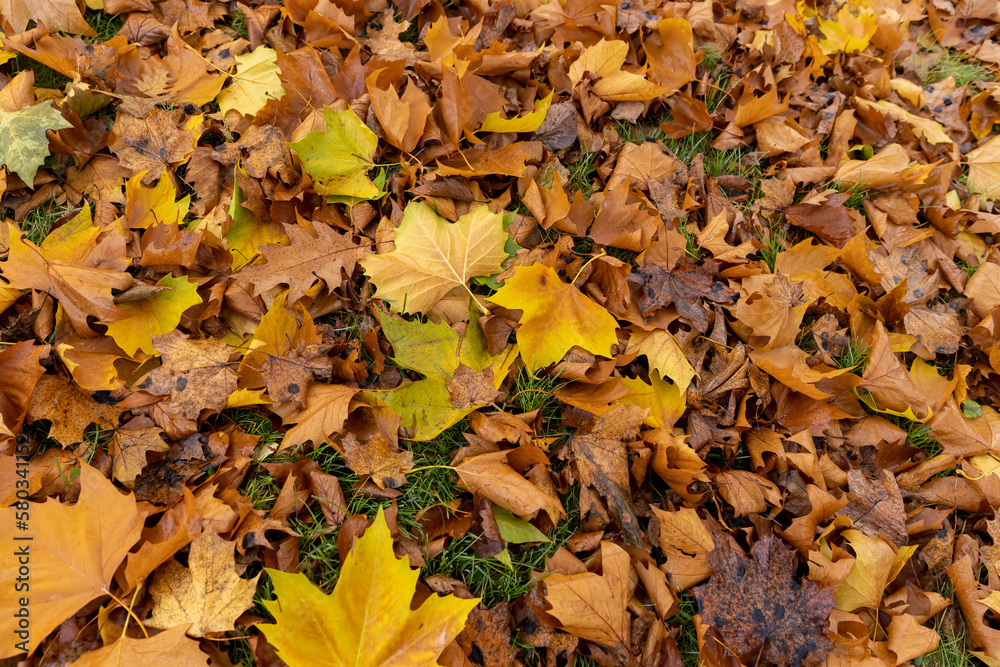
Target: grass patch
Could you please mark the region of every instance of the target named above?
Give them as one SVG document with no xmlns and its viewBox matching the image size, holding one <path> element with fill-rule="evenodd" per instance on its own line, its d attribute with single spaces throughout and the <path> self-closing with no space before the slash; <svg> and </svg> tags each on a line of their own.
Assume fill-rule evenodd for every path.
<svg viewBox="0 0 1000 667">
<path fill-rule="evenodd" d="M 838 356 L 833 358 L 839 369 L 850 369 L 855 375 L 862 375 L 870 355 L 870 348 L 862 345 L 858 340 L 852 338 L 849 346 Z"/>
<path fill-rule="evenodd" d="M 921 422 L 911 421 L 905 418 L 886 414 L 880 414 L 885 418 L 906 432 L 906 443 L 928 453 L 928 457 L 933 457 L 943 452 L 943 449 L 935 436 L 934 431 L 930 426 Z"/>
<path fill-rule="evenodd" d="M 121 29 L 122 25 L 122 20 L 115 14 L 110 15 L 106 14 L 102 11 L 89 9 L 84 12 L 84 19 L 98 35 L 88 39 L 92 43 L 102 43 L 111 39 L 117 35 Z"/>
<path fill-rule="evenodd" d="M 700 659 L 696 628 L 694 622 L 694 615 L 698 612 L 696 600 L 690 592 L 680 593 L 678 611 L 672 620 L 680 623 L 677 642 L 680 655 L 685 667 L 698 667 Z"/>
<path fill-rule="evenodd" d="M 982 62 L 967 56 L 959 51 L 945 47 L 942 50 L 942 57 L 921 77 L 924 85 L 931 85 L 952 77 L 957 87 L 962 87 L 977 81 L 995 81 L 995 75 L 991 68 Z"/>
<path fill-rule="evenodd" d="M 443 574 L 463 581 L 472 593 L 481 598 L 484 605 L 490 607 L 504 600 L 511 601 L 527 593 L 538 581 L 534 572 L 543 569 L 545 561 L 579 529 L 578 497 L 579 487 L 575 485 L 563 499 L 569 518 L 550 530 L 548 536 L 552 541 L 548 544 L 528 545 L 507 544 L 511 562 L 510 568 L 496 557 L 485 559 L 476 554 L 473 547 L 478 537 L 470 533 L 452 542 L 424 568 L 423 575 Z"/>
<path fill-rule="evenodd" d="M 598 186 L 595 184 L 598 153 L 594 152 L 584 151 L 581 146 L 581 153 L 579 158 L 574 162 L 566 166 L 569 172 L 571 188 L 573 192 L 581 191 L 586 198 L 590 197 L 598 190 Z"/>
<path fill-rule="evenodd" d="M 51 231 L 54 224 L 69 212 L 69 207 L 57 203 L 54 199 L 29 211 L 25 218 L 18 226 L 27 239 L 36 245 L 41 244 Z"/>
<path fill-rule="evenodd" d="M 786 249 L 787 241 L 786 229 L 781 223 L 771 223 L 767 228 L 761 227 L 756 230 L 756 236 L 763 245 L 757 252 L 761 257 L 767 266 L 770 272 L 774 273 L 777 256 Z"/>
<path fill-rule="evenodd" d="M 850 194 L 848 198 L 843 204 L 845 207 L 854 209 L 862 212 L 864 202 L 872 197 L 873 191 L 866 189 L 863 184 L 855 185 L 848 185 L 838 181 L 830 183 L 832 187 L 842 193 Z"/>
<path fill-rule="evenodd" d="M 227 25 L 227 27 L 240 37 L 249 40 L 249 33 L 245 15 L 237 9 L 233 13 L 231 19 Z"/>
</svg>

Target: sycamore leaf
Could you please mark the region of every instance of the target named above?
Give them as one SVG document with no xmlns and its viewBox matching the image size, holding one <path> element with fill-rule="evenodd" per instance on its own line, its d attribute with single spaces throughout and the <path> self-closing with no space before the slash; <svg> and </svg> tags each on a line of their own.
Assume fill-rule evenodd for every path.
<svg viewBox="0 0 1000 667">
<path fill-rule="evenodd" d="M 348 433 L 341 441 L 343 456 L 349 467 L 359 476 L 369 478 L 381 489 L 402 487 L 406 482 L 405 472 L 412 468 L 413 452 L 398 449 L 383 435 L 377 434 L 365 443 L 360 442 L 353 433 Z"/>
<path fill-rule="evenodd" d="M 124 315 L 110 322 L 101 322 L 108 328 L 108 333 L 126 354 L 133 357 L 139 350 L 152 357 L 157 354 L 152 342 L 152 336 L 168 333 L 177 327 L 185 310 L 203 302 L 197 291 L 197 284 L 184 277 L 174 278 L 168 274 L 159 280 L 155 285 L 164 289 L 156 291 L 141 299 L 116 303 L 117 308 Z"/>
<path fill-rule="evenodd" d="M 123 222 L 129 229 L 145 229 L 158 224 L 171 224 L 182 225 L 190 207 L 190 195 L 176 201 L 176 190 L 169 177 L 161 177 L 153 188 L 143 187 L 142 180 L 147 172 L 143 171 L 127 181 L 125 185 L 126 202 Z"/>
<path fill-rule="evenodd" d="M 395 249 L 382 255 L 369 255 L 360 262 L 377 289 L 376 296 L 390 303 L 394 311 L 404 313 L 426 313 L 454 287 L 463 287 L 468 290 L 468 280 L 477 276 L 491 276 L 502 271 L 502 262 L 508 257 L 505 248 L 507 235 L 503 228 L 502 217 L 481 206 L 451 223 L 436 214 L 430 206 L 422 202 L 413 202 L 407 206 L 395 238 Z"/>
<path fill-rule="evenodd" d="M 494 506 L 492 510 L 499 532 L 506 543 L 522 544 L 538 542 L 551 543 L 552 541 L 532 524 L 519 518 L 509 511 L 499 506 Z"/>
<path fill-rule="evenodd" d="M 366 172 L 374 166 L 373 159 L 378 143 L 376 135 L 359 119 L 353 110 L 336 110 L 324 108 L 324 117 L 327 128 L 325 132 L 309 132 L 304 139 L 290 145 L 299 155 L 304 169 L 315 182 L 314 189 L 322 195 L 338 195 L 369 199 L 378 198 L 380 190 L 368 177 Z"/>
<path fill-rule="evenodd" d="M 343 563 L 340 576 L 332 594 L 326 595 L 303 575 L 267 569 L 278 600 L 262 602 L 275 620 L 275 624 L 258 624 L 258 628 L 275 648 L 279 657 L 291 667 L 308 667 L 319 664 L 335 667 L 418 667 L 435 665 L 439 655 L 464 627 L 466 618 L 480 600 L 431 595 L 415 611 L 411 607 L 419 572 L 409 567 L 408 558 L 396 559 L 389 530 L 381 508 L 373 523 L 357 541 Z"/>
<path fill-rule="evenodd" d="M 316 444 L 322 443 L 331 435 L 341 433 L 350 411 L 351 399 L 358 389 L 344 386 L 318 383 L 314 382 L 310 384 L 305 397 L 305 407 L 285 419 L 285 423 L 295 423 L 294 427 L 287 432 L 281 442 L 280 451 L 310 441 Z"/>
<path fill-rule="evenodd" d="M 849 574 L 834 596 L 838 609 L 849 612 L 862 608 L 878 610 L 885 589 L 896 577 L 917 549 L 917 544 L 898 549 L 882 537 L 871 537 L 857 530 L 844 531 L 843 536 L 855 552 L 856 560 Z"/>
<path fill-rule="evenodd" d="M 968 185 L 970 190 L 979 194 L 988 199 L 996 199 L 998 191 L 1000 191 L 1000 135 L 991 139 L 965 156 L 965 161 L 969 168 Z"/>
<path fill-rule="evenodd" d="M 566 514 L 559 499 L 545 492 L 511 467 L 508 461 L 508 451 L 498 451 L 478 455 L 467 459 L 455 469 L 459 476 L 461 485 L 488 499 L 518 516 L 534 517 L 541 510 L 546 511 L 554 521 L 558 518 L 565 518 Z"/>
<path fill-rule="evenodd" d="M 265 105 L 268 99 L 281 99 L 285 93 L 282 87 L 276 53 L 273 49 L 262 46 L 247 54 L 235 56 L 236 70 L 232 75 L 233 81 L 230 86 L 221 91 L 217 99 L 221 113 L 225 115 L 229 110 L 235 110 L 244 115 L 254 115 Z"/>
<path fill-rule="evenodd" d="M 63 118 L 58 109 L 48 101 L 11 112 L 0 107 L 0 166 L 5 166 L 9 172 L 17 174 L 28 186 L 32 187 L 37 170 L 49 155 L 49 141 L 46 135 L 47 130 L 58 130 L 72 127 L 71 123 Z"/>
<path fill-rule="evenodd" d="M 133 495 L 124 496 L 99 471 L 84 463 L 80 463 L 80 496 L 76 504 L 61 503 L 54 499 L 31 505 L 30 561 L 31 571 L 31 631 L 27 646 L 30 654 L 51 631 L 95 598 L 112 592 L 114 574 L 130 549 L 139 540 L 143 526 L 144 514 L 138 511 Z M 8 594 L 0 598 L 0 633 L 7 637 L 15 637 L 18 621 L 14 614 L 18 607 L 18 595 Z M 0 574 L 3 581 L 14 582 L 17 576 L 17 558 L 8 556 L 4 559 Z M 13 554 L 27 543 L 14 541 L 15 532 L 5 529 L 1 543 L 5 554 Z M 8 658 L 22 652 L 9 640 L 0 649 L 0 658 Z M 12 506 L 2 510 L 7 526 L 15 526 L 16 508 Z"/>
<path fill-rule="evenodd" d="M 488 114 L 479 131 L 490 132 L 535 132 L 544 121 L 553 98 L 554 92 L 550 92 L 546 97 L 535 101 L 533 111 L 521 116 L 504 120 L 500 112 Z"/>
<path fill-rule="evenodd" d="M 601 542 L 601 575 L 589 572 L 566 575 L 556 571 L 545 579 L 546 601 L 553 607 L 547 612 L 558 620 L 564 630 L 576 636 L 613 647 L 629 643 L 630 621 L 627 609 L 630 597 L 629 582 L 631 568 L 629 555 L 625 550 L 610 542 Z"/>
<path fill-rule="evenodd" d="M 876 15 L 865 0 L 851 0 L 840 7 L 835 20 L 829 20 L 819 16 L 819 24 L 825 38 L 818 42 L 825 55 L 831 55 L 838 52 L 849 53 L 857 53 L 866 48 L 878 28 Z"/>
<path fill-rule="evenodd" d="M 284 228 L 291 243 L 285 245 L 274 243 L 258 247 L 266 261 L 242 268 L 235 276 L 238 281 L 252 284 L 255 296 L 281 284 L 289 285 L 288 301 L 294 303 L 312 289 L 318 279 L 322 279 L 330 291 L 340 287 L 342 282 L 341 270 L 352 273 L 357 262 L 364 254 L 364 249 L 354 243 L 350 235 L 337 232 L 328 225 L 318 223 L 313 226 L 314 234 L 297 225 L 289 225 Z"/>
<path fill-rule="evenodd" d="M 160 429 L 153 427 L 135 430 L 117 429 L 108 446 L 108 453 L 112 461 L 112 475 L 129 488 L 133 488 L 135 479 L 147 464 L 147 452 L 169 452 L 170 446 L 163 440 Z"/>
<path fill-rule="evenodd" d="M 573 284 L 565 283 L 552 268 L 537 262 L 531 266 L 514 268 L 514 276 L 507 279 L 499 291 L 487 299 L 505 308 L 524 310 L 516 336 L 525 365 L 533 372 L 559 361 L 575 345 L 597 355 L 609 356 L 612 348 L 618 341 L 616 333 L 617 321 L 607 310 L 579 291 Z"/>
<path fill-rule="evenodd" d="M 463 338 L 447 324 L 411 322 L 379 314 L 379 320 L 386 338 L 393 347 L 393 360 L 402 367 L 423 374 L 426 378 L 407 383 L 382 395 L 382 400 L 400 415 L 403 427 L 412 431 L 412 439 L 419 441 L 431 440 L 482 404 L 456 406 L 449 388 L 462 367 L 478 372 L 488 369 L 492 370 L 494 388 L 498 388 L 506 376 L 515 356 L 505 351 L 495 357 L 488 354 L 483 333 L 475 322 L 470 323 Z"/>
<path fill-rule="evenodd" d="M 586 49 L 570 68 L 569 77 L 574 88 L 588 72 L 597 79 L 593 86 L 593 92 L 603 99 L 610 101 L 643 101 L 655 99 L 671 89 L 650 82 L 641 74 L 637 74 L 627 71 L 623 68 L 628 53 L 629 45 L 624 41 L 603 39 L 595 45 Z"/>
<path fill-rule="evenodd" d="M 637 354 L 646 356 L 651 369 L 659 372 L 661 376 L 669 378 L 677 385 L 680 392 L 685 392 L 693 379 L 697 375 L 672 334 L 664 330 L 657 330 L 652 332 L 636 331 L 631 333 L 625 354 Z"/>
<path fill-rule="evenodd" d="M 113 643 L 97 650 L 85 654 L 72 663 L 78 667 L 178 667 L 182 665 L 207 665 L 209 656 L 200 651 L 198 641 L 185 635 L 186 626 L 178 626 L 147 638 L 135 638 L 123 635 Z"/>
<path fill-rule="evenodd" d="M 190 625 L 187 635 L 201 637 L 211 633 L 232 631 L 237 618 L 253 605 L 253 599 L 259 574 L 249 580 L 240 578 L 236 572 L 234 560 L 235 542 L 228 542 L 212 531 L 204 531 L 192 542 L 187 568 L 172 559 L 156 571 L 150 589 L 154 602 L 153 614 L 145 623 L 150 627 L 166 629 L 182 625 Z"/>
</svg>

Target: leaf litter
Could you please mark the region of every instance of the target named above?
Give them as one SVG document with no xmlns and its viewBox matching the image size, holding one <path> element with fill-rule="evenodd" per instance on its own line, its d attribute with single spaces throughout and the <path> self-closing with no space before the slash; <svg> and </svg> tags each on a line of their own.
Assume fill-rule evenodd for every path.
<svg viewBox="0 0 1000 667">
<path fill-rule="evenodd" d="M 90 665 L 805 665 L 1000 664 L 998 335 L 1000 146 L 995 7 L 968 2 L 630 2 L 604 6 L 584 0 L 237 3 L 16 1 L 0 5 L 0 435 L 4 550 L 14 553 L 17 535 L 31 535 L 30 581 L 9 558 L 0 571 L 0 659 Z M 17 624 L 20 607 L 30 609 L 30 633 Z"/>
</svg>

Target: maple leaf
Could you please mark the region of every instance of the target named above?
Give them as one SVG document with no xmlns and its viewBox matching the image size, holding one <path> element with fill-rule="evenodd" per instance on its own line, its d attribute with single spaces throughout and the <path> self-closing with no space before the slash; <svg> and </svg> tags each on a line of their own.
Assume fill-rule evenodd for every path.
<svg viewBox="0 0 1000 667">
<path fill-rule="evenodd" d="M 135 638 L 123 635 L 112 643 L 78 658 L 74 663 L 80 667 L 176 667 L 178 665 L 205 665 L 208 661 L 208 656 L 200 651 L 198 641 L 185 636 L 185 626 L 178 626 L 167 630 L 149 638 Z"/>
<path fill-rule="evenodd" d="M 73 506 L 53 500 L 30 505 L 32 536 L 30 547 L 31 577 L 31 631 L 27 646 L 30 654 L 51 631 L 89 602 L 103 595 L 111 594 L 114 573 L 134 544 L 139 540 L 143 526 L 144 515 L 138 511 L 133 495 L 123 496 L 98 470 L 80 462 L 80 498 Z M 18 595 L 5 595 L 0 603 L 0 631 L 11 638 L 16 636 Z M 0 573 L 4 580 L 12 582 L 17 578 L 17 558 L 6 558 Z M 14 532 L 4 531 L 3 547 L 8 554 L 16 554 L 18 546 L 24 547 L 24 543 L 16 541 Z M 8 658 L 19 653 L 13 642 L 7 642 L 0 650 L 0 658 Z M 7 521 L 14 526 L 16 507 L 2 509 Z"/>
<path fill-rule="evenodd" d="M 601 542 L 601 575 L 591 572 L 567 575 L 555 571 L 544 580 L 546 601 L 553 607 L 548 612 L 560 622 L 562 628 L 573 635 L 609 646 L 628 645 L 630 627 L 628 611 L 629 595 L 630 559 L 626 551 L 611 542 Z"/>
<path fill-rule="evenodd" d="M 47 131 L 64 129 L 72 126 L 51 103 L 47 101 L 15 111 L 10 111 L 0 108 L 0 166 L 6 166 L 9 172 L 15 173 L 30 187 L 33 183 L 37 170 L 44 162 L 49 153 L 49 142 L 46 136 Z M 78 12 L 73 4 L 74 10 Z"/>
<path fill-rule="evenodd" d="M 236 72 L 231 74 L 233 81 L 230 86 L 222 90 L 217 99 L 220 111 L 224 115 L 232 109 L 244 115 L 255 115 L 266 103 L 268 99 L 278 100 L 285 94 L 280 77 L 280 69 L 276 63 L 277 55 L 273 49 L 261 46 L 247 54 L 235 56 Z"/>
<path fill-rule="evenodd" d="M 716 262 L 706 262 L 700 265 L 694 260 L 685 256 L 678 263 L 673 271 L 667 271 L 658 265 L 646 266 L 635 271 L 641 282 L 643 294 L 639 302 L 640 311 L 644 315 L 673 302 L 679 315 L 685 318 L 699 331 L 704 332 L 708 326 L 708 314 L 702 303 L 702 298 L 713 302 L 727 304 L 735 302 L 738 296 L 723 283 L 714 279 L 717 272 Z"/>
<path fill-rule="evenodd" d="M 40 419 L 51 420 L 52 426 L 48 435 L 65 446 L 84 441 L 86 437 L 85 432 L 90 424 L 95 424 L 101 430 L 108 430 L 117 428 L 120 416 L 125 409 L 97 401 L 87 393 L 82 391 L 69 379 L 62 375 L 45 375 L 40 378 L 32 395 L 26 417 L 29 423 Z"/>
<path fill-rule="evenodd" d="M 45 374 L 45 369 L 39 361 L 48 355 L 48 346 L 34 345 L 32 341 L 23 341 L 0 350 L 0 371 L 4 378 L 4 386 L 0 393 L 0 444 L 20 431 L 21 424 L 29 408 L 31 397 L 38 381 Z"/>
<path fill-rule="evenodd" d="M 849 574 L 835 594 L 837 608 L 846 611 L 853 611 L 859 608 L 877 610 L 879 606 L 886 587 L 894 580 L 917 549 L 916 545 L 896 549 L 891 543 L 881 537 L 871 537 L 859 531 L 851 529 L 843 532 L 843 536 L 848 542 L 856 555 L 856 560 Z"/>
<path fill-rule="evenodd" d="M 869 4 L 864 0 L 851 0 L 841 6 L 837 14 L 836 20 L 830 20 L 820 17 L 819 24 L 825 38 L 818 42 L 824 54 L 829 55 L 840 52 L 847 53 L 855 53 L 861 51 L 866 47 L 878 28 L 877 19 Z"/>
<path fill-rule="evenodd" d="M 559 500 L 543 491 L 526 479 L 508 464 L 508 452 L 501 451 L 483 454 L 469 458 L 455 468 L 462 485 L 489 499 L 501 507 L 520 516 L 534 516 L 539 510 L 544 510 L 554 517 L 565 517 L 565 513 Z"/>
<path fill-rule="evenodd" d="M 158 289 L 141 298 L 124 301 L 118 297 L 115 301 L 115 306 L 123 314 L 112 322 L 102 322 L 107 328 L 108 333 L 125 353 L 134 357 L 138 350 L 152 356 L 157 354 L 151 337 L 171 332 L 180 323 L 182 314 L 189 308 L 202 303 L 202 299 L 197 292 L 197 285 L 184 277 L 175 278 L 166 274 L 155 284 Z"/>
<path fill-rule="evenodd" d="M 302 161 L 303 168 L 315 182 L 315 190 L 321 194 L 330 196 L 335 195 L 371 199 L 379 196 L 379 188 L 367 177 L 367 172 L 373 165 L 372 161 L 379 139 L 363 124 L 352 110 L 334 110 L 328 107 L 323 110 L 327 131 L 311 132 L 298 142 L 291 144 Z"/>
<path fill-rule="evenodd" d="M 289 574 L 268 568 L 277 600 L 262 602 L 276 622 L 257 626 L 284 661 L 292 667 L 297 667 L 322 663 L 336 666 L 433 665 L 442 651 L 460 632 L 468 615 L 480 600 L 432 595 L 413 611 L 411 605 L 419 573 L 410 569 L 407 557 L 396 559 L 388 527 L 380 508 L 373 523 L 355 543 L 342 565 L 340 577 L 332 594 L 326 595 L 301 574 Z"/>
<path fill-rule="evenodd" d="M 968 182 L 971 189 L 989 199 L 995 199 L 1000 188 L 1000 137 L 993 137 L 982 145 L 966 154 L 964 158 L 969 170 Z"/>
<path fill-rule="evenodd" d="M 153 614 L 145 623 L 151 627 L 165 629 L 188 624 L 187 634 L 196 637 L 233 630 L 237 617 L 252 606 L 258 575 L 252 579 L 241 579 L 237 574 L 233 560 L 235 543 L 226 541 L 214 532 L 205 531 L 192 542 L 187 568 L 173 560 L 157 570 L 149 589 L 154 601 Z"/>
<path fill-rule="evenodd" d="M 357 392 L 356 388 L 314 382 L 310 384 L 306 392 L 304 407 L 287 417 L 283 422 L 295 424 L 285 435 L 278 451 L 310 441 L 314 443 L 322 443 L 331 435 L 342 432 L 350 411 L 351 399 Z"/>
<path fill-rule="evenodd" d="M 533 111 L 514 118 L 504 119 L 499 112 L 488 114 L 479 131 L 488 132 L 534 132 L 542 125 L 552 101 L 554 92 L 545 97 L 535 101 Z"/>
<path fill-rule="evenodd" d="M 582 483 L 595 487 L 608 502 L 608 509 L 619 525 L 629 546 L 641 547 L 643 543 L 642 534 L 631 498 L 627 448 L 625 441 L 636 437 L 648 410 L 637 406 L 619 406 L 598 418 L 575 435 L 571 441 Z"/>
<path fill-rule="evenodd" d="M 458 388 L 455 382 L 463 365 L 478 373 L 486 369 L 492 370 L 492 386 L 495 390 L 505 378 L 515 358 L 515 354 L 504 351 L 494 357 L 488 353 L 486 341 L 479 327 L 473 322 L 466 329 L 466 336 L 460 339 L 457 332 L 446 324 L 410 322 L 381 315 L 379 319 L 386 338 L 393 346 L 394 360 L 398 365 L 425 375 L 424 379 L 407 383 L 384 394 L 384 401 L 402 417 L 402 425 L 413 432 L 411 437 L 418 441 L 430 440 L 455 423 L 474 409 L 487 403 L 465 403 L 460 406 L 453 402 L 451 388 Z M 477 400 L 485 400 L 493 397 L 480 390 Z M 479 387 L 486 390 L 480 378 Z"/>
<path fill-rule="evenodd" d="M 583 294 L 571 283 L 565 283 L 552 268 L 536 262 L 531 266 L 514 268 L 514 273 L 488 301 L 509 309 L 519 309 L 523 311 L 517 336 L 522 358 L 529 370 L 533 372 L 561 360 L 572 347 L 578 346 L 597 355 L 610 356 L 612 347 L 617 344 L 617 322 L 611 314 L 589 297 Z"/>
<path fill-rule="evenodd" d="M 670 90 L 650 82 L 644 76 L 627 71 L 623 68 L 628 52 L 628 42 L 602 39 L 599 43 L 586 49 L 570 67 L 569 78 L 575 88 L 587 73 L 600 78 L 593 85 L 593 91 L 603 99 L 611 101 L 643 101 L 653 99 Z"/>
<path fill-rule="evenodd" d="M 290 240 L 290 245 L 265 244 L 259 247 L 266 263 L 244 267 L 236 275 L 237 280 L 253 285 L 254 294 L 260 294 L 280 284 L 288 285 L 290 302 L 294 303 L 313 287 L 317 279 L 322 279 L 331 292 L 342 284 L 341 270 L 352 272 L 359 259 L 364 256 L 364 249 L 354 243 L 349 235 L 336 232 L 333 228 L 320 223 L 313 226 L 314 234 L 299 226 L 286 226 L 285 232 Z"/>
<path fill-rule="evenodd" d="M 176 434 L 196 431 L 195 422 L 203 410 L 217 411 L 226 407 L 229 395 L 236 390 L 237 374 L 227 365 L 231 352 L 226 342 L 213 339 L 198 340 L 190 338 L 179 331 L 174 331 L 153 337 L 153 346 L 162 356 L 162 365 L 151 372 L 138 387 L 152 394 L 171 397 L 165 404 L 156 404 L 157 409 L 162 411 L 163 418 L 157 421 L 168 433 Z M 154 420 L 158 413 L 154 411 Z"/>
<path fill-rule="evenodd" d="M 412 467 L 413 455 L 411 451 L 401 451 L 393 447 L 389 440 L 380 434 L 377 434 L 367 442 L 361 443 L 354 434 L 349 433 L 341 441 L 344 459 L 350 468 L 359 476 L 368 477 L 381 489 L 402 487 L 406 482 L 405 472 Z"/>
<path fill-rule="evenodd" d="M 143 428 L 135 430 L 122 429 L 116 430 L 108 447 L 108 453 L 112 461 L 112 475 L 129 488 L 133 488 L 135 479 L 147 464 L 147 452 L 164 452 L 169 451 L 170 447 L 163 439 L 158 428 Z"/>
<path fill-rule="evenodd" d="M 500 216 L 481 206 L 451 223 L 436 214 L 430 206 L 422 202 L 412 202 L 405 209 L 402 221 L 396 232 L 394 250 L 384 254 L 367 256 L 360 262 L 376 288 L 376 296 L 388 302 L 397 313 L 426 313 L 453 288 L 464 287 L 478 304 L 467 283 L 473 277 L 495 275 L 503 270 L 501 263 L 508 257 L 504 248 L 507 238 Z"/>
<path fill-rule="evenodd" d="M 764 646 L 762 658 L 771 663 L 790 665 L 816 664 L 822 661 L 833 646 L 823 634 L 827 619 L 835 605 L 832 589 L 822 587 L 811 581 L 796 583 L 793 579 L 793 552 L 782 545 L 781 541 L 768 534 L 752 546 L 749 559 L 744 555 L 734 539 L 726 534 L 716 541 L 716 547 L 707 555 L 713 571 L 711 580 L 693 589 L 704 621 L 715 627 L 722 636 L 725 646 L 739 656 Z"/>
</svg>

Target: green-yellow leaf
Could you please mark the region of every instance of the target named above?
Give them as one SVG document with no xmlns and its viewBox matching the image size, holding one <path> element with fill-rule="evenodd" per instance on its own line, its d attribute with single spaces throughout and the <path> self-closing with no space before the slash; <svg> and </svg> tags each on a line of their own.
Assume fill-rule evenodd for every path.
<svg viewBox="0 0 1000 667">
<path fill-rule="evenodd" d="M 549 538 L 532 524 L 518 517 L 511 512 L 499 506 L 493 506 L 493 513 L 501 536 L 506 543 L 522 544 L 536 542 L 552 543 Z"/>
<path fill-rule="evenodd" d="M 46 102 L 11 112 L 0 108 L 0 166 L 6 166 L 8 172 L 16 174 L 31 188 L 38 169 L 49 155 L 49 142 L 46 136 L 46 131 L 64 129 L 72 126 L 50 102 Z"/>
<path fill-rule="evenodd" d="M 344 562 L 340 577 L 332 594 L 326 595 L 303 575 L 267 569 L 278 600 L 262 602 L 275 620 L 275 624 L 261 624 L 257 626 L 275 648 L 279 657 L 291 667 L 319 665 L 362 667 L 434 667 L 439 655 L 464 627 L 467 617 L 480 600 L 432 595 L 415 610 L 411 608 L 419 573 L 409 567 L 408 556 L 398 560 L 394 555 L 392 539 L 381 509 L 375 521 L 358 540 Z"/>
<path fill-rule="evenodd" d="M 390 302 L 394 312 L 425 313 L 456 286 L 468 289 L 467 283 L 472 277 L 493 275 L 502 271 L 502 262 L 508 257 L 505 248 L 507 235 L 503 228 L 502 216 L 492 212 L 484 205 L 460 217 L 457 222 L 451 223 L 436 214 L 430 206 L 422 202 L 413 202 L 406 207 L 401 224 L 396 231 L 395 248 L 386 254 L 367 256 L 360 262 L 377 289 L 376 296 Z"/>
<path fill-rule="evenodd" d="M 118 346 L 130 356 L 134 356 L 138 350 L 152 356 L 158 355 L 152 343 L 152 336 L 168 333 L 176 328 L 180 322 L 182 313 L 189 308 L 202 302 L 202 298 L 197 294 L 197 284 L 184 277 L 175 278 L 168 274 L 157 282 L 155 286 L 164 288 L 141 299 L 116 304 L 118 309 L 126 315 L 111 322 L 103 322 L 107 327 L 108 333 L 115 341 Z"/>
<path fill-rule="evenodd" d="M 594 300 L 580 292 L 573 284 L 565 283 L 552 268 L 537 262 L 531 266 L 515 268 L 513 276 L 506 281 L 501 289 L 488 300 L 506 308 L 524 310 L 516 336 L 523 361 L 529 370 L 533 372 L 561 360 L 572 347 L 578 346 L 596 355 L 609 356 L 612 348 L 618 342 L 616 331 L 618 324 L 614 317 Z"/>
<path fill-rule="evenodd" d="M 262 46 L 247 54 L 236 56 L 236 72 L 232 74 L 233 82 L 219 94 L 217 99 L 221 112 L 224 116 L 229 110 L 235 110 L 244 115 L 255 115 L 266 103 L 268 99 L 281 99 L 285 93 L 281 85 L 280 74 L 275 50 Z"/>
<path fill-rule="evenodd" d="M 376 135 L 362 122 L 352 110 L 336 110 L 324 108 L 324 117 L 327 127 L 326 132 L 309 132 L 304 139 L 290 145 L 299 155 L 303 168 L 314 181 L 314 190 L 323 195 L 341 195 L 369 199 L 378 197 L 381 191 L 366 174 L 374 165 L 373 160 L 378 142 Z"/>
<path fill-rule="evenodd" d="M 454 405 L 447 383 L 453 380 L 461 364 L 477 372 L 492 368 L 494 386 L 498 387 L 506 376 L 515 355 L 502 353 L 495 358 L 483 353 L 486 344 L 481 330 L 473 321 L 467 328 L 467 335 L 461 339 L 456 331 L 446 324 L 411 322 L 379 314 L 379 320 L 384 334 L 393 347 L 394 361 L 404 368 L 418 372 L 426 377 L 415 382 L 406 383 L 396 389 L 382 394 L 384 402 L 402 417 L 402 426 L 412 431 L 412 440 L 425 441 L 432 439 L 470 413 L 474 408 L 459 408 Z"/>
<path fill-rule="evenodd" d="M 554 93 L 550 92 L 545 98 L 535 101 L 533 111 L 521 116 L 509 119 L 504 119 L 499 111 L 489 114 L 484 121 L 480 131 L 489 132 L 535 132 L 544 121 L 553 98 Z"/>
</svg>

